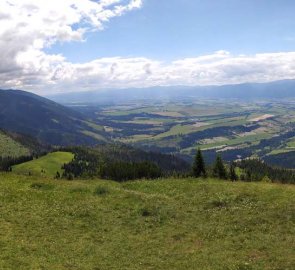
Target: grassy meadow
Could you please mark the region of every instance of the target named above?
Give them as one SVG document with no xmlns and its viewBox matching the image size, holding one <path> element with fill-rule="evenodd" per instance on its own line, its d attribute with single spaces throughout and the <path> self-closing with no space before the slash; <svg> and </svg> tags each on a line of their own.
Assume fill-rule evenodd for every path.
<svg viewBox="0 0 295 270">
<path fill-rule="evenodd" d="M 295 191 L 294 186 L 259 183 L 234 183 L 216 180 L 174 179 L 128 182 L 121 184 L 112 181 L 92 180 L 66 181 L 41 178 L 37 176 L 22 176 L 9 173 L 0 175 L 1 212 L 0 217 L 0 269 L 124 269 L 128 270 L 143 269 L 171 270 L 192 269 L 212 270 L 225 269 L 241 270 L 250 269 L 295 269 Z"/>
<path fill-rule="evenodd" d="M 58 151 L 60 152 L 56 152 L 50 153 L 44 156 L 34 160 L 17 165 L 16 165 L 12 167 L 12 171 L 18 174 L 24 174 L 28 175 L 29 174 L 33 175 L 40 176 L 54 177 L 58 171 L 61 175 L 62 174 L 62 170 L 61 168 L 63 164 L 68 163 L 72 160 L 74 156 L 72 153 Z"/>
</svg>

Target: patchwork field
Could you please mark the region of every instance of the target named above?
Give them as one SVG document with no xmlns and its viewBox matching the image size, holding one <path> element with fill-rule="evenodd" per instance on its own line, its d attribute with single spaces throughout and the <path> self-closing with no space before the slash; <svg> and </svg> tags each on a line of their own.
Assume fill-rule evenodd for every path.
<svg viewBox="0 0 295 270">
<path fill-rule="evenodd" d="M 238 269 L 279 269 L 290 270 L 295 268 L 294 244 L 295 228 L 295 193 L 294 186 L 257 183 L 234 183 L 215 180 L 181 180 L 177 179 L 127 182 L 123 184 L 103 180 L 74 181 L 48 180 L 44 178 L 21 176 L 10 174 L 0 174 L 1 204 L 0 227 L 1 240 L 0 269 L 116 269 L 164 269 L 201 269 L 205 270 Z"/>
<path fill-rule="evenodd" d="M 12 169 L 13 172 L 18 174 L 42 176 L 53 177 L 55 176 L 58 171 L 61 175 L 63 171 L 61 168 L 63 164 L 68 163 L 72 160 L 74 156 L 72 153 L 66 152 L 54 152 L 47 154 L 47 155 L 34 160 L 17 165 L 13 166 Z"/>
<path fill-rule="evenodd" d="M 227 161 L 243 158 L 258 156 L 262 158 L 271 155 L 295 151 L 294 143 L 295 131 L 295 102 L 283 100 L 279 101 L 270 101 L 242 102 L 235 100 L 181 100 L 151 104 L 151 102 L 143 101 L 118 106 L 114 105 L 96 107 L 92 105 L 88 107 L 84 105 L 80 108 L 76 104 L 75 108 L 87 114 L 98 125 L 103 126 L 106 133 L 113 139 L 120 142 L 128 143 L 140 148 L 179 155 L 189 160 L 193 157 L 197 148 L 204 149 L 207 160 L 211 162 L 217 152 L 221 153 Z"/>
</svg>

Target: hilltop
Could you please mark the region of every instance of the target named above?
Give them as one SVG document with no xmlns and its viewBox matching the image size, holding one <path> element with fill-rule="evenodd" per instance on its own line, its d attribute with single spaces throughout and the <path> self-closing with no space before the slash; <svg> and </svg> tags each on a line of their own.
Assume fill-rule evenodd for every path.
<svg viewBox="0 0 295 270">
<path fill-rule="evenodd" d="M 1 245 L 4 247 L 0 255 L 0 269 L 7 269 L 120 269 L 152 269 L 165 270 L 200 269 L 204 270 L 239 269 L 259 270 L 264 269 L 295 269 L 294 247 L 295 221 L 294 211 L 295 199 L 294 186 L 259 183 L 234 183 L 217 180 L 173 179 L 127 182 L 123 184 L 103 180 L 80 181 L 42 180 L 38 177 L 18 176 L 11 174 L 0 174 L 1 204 Z"/>
</svg>

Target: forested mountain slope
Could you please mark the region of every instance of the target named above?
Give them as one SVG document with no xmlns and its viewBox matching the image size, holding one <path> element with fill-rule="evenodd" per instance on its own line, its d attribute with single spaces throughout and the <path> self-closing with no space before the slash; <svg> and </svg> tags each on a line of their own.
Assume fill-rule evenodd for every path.
<svg viewBox="0 0 295 270">
<path fill-rule="evenodd" d="M 41 141 L 49 144 L 58 145 L 87 144 L 97 144 L 106 141 L 105 135 L 100 127 L 93 125 L 88 121 L 84 115 L 71 109 L 39 96 L 26 92 L 18 90 L 0 90 L 0 128 L 6 130 L 30 135 L 35 137 Z"/>
</svg>

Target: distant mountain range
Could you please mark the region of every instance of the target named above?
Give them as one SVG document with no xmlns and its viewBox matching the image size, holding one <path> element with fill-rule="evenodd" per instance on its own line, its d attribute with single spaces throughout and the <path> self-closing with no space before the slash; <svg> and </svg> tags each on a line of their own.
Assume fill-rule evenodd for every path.
<svg viewBox="0 0 295 270">
<path fill-rule="evenodd" d="M 250 100 L 253 99 L 270 99 L 295 98 L 295 80 L 284 80 L 267 83 L 249 83 L 232 85 L 214 86 L 196 86 L 192 87 L 186 86 L 157 87 L 143 88 L 119 89 L 108 89 L 89 92 L 75 92 L 48 96 L 49 99 L 62 103 L 85 103 L 114 104 L 137 100 L 170 100 L 182 98 L 183 99 L 199 98 L 218 99 L 229 99 L 229 98 Z"/>
<path fill-rule="evenodd" d="M 109 142 L 108 136 L 103 127 L 96 124 L 89 120 L 87 116 L 66 106 L 56 103 L 57 102 L 66 104 L 79 103 L 118 104 L 118 103 L 139 100 L 156 100 L 160 101 L 164 100 L 202 98 L 209 99 L 227 99 L 231 98 L 248 100 L 251 99 L 274 99 L 295 98 L 295 80 L 286 80 L 267 83 L 262 83 L 216 86 L 209 86 L 189 87 L 185 86 L 165 87 L 157 87 L 137 89 L 111 89 L 102 91 L 73 93 L 50 96 L 51 100 L 28 92 L 17 90 L 0 90 L 0 129 L 13 132 L 29 135 L 39 140 L 40 142 L 52 145 L 93 145 L 105 142 Z"/>
<path fill-rule="evenodd" d="M 57 145 L 67 145 L 86 144 L 88 145 L 95 144 L 107 141 L 103 129 L 91 122 L 82 114 L 45 98 L 26 92 L 18 90 L 0 90 L 0 129 L 3 129 L 7 131 L 20 133 L 30 135 L 48 144 Z"/>
</svg>

